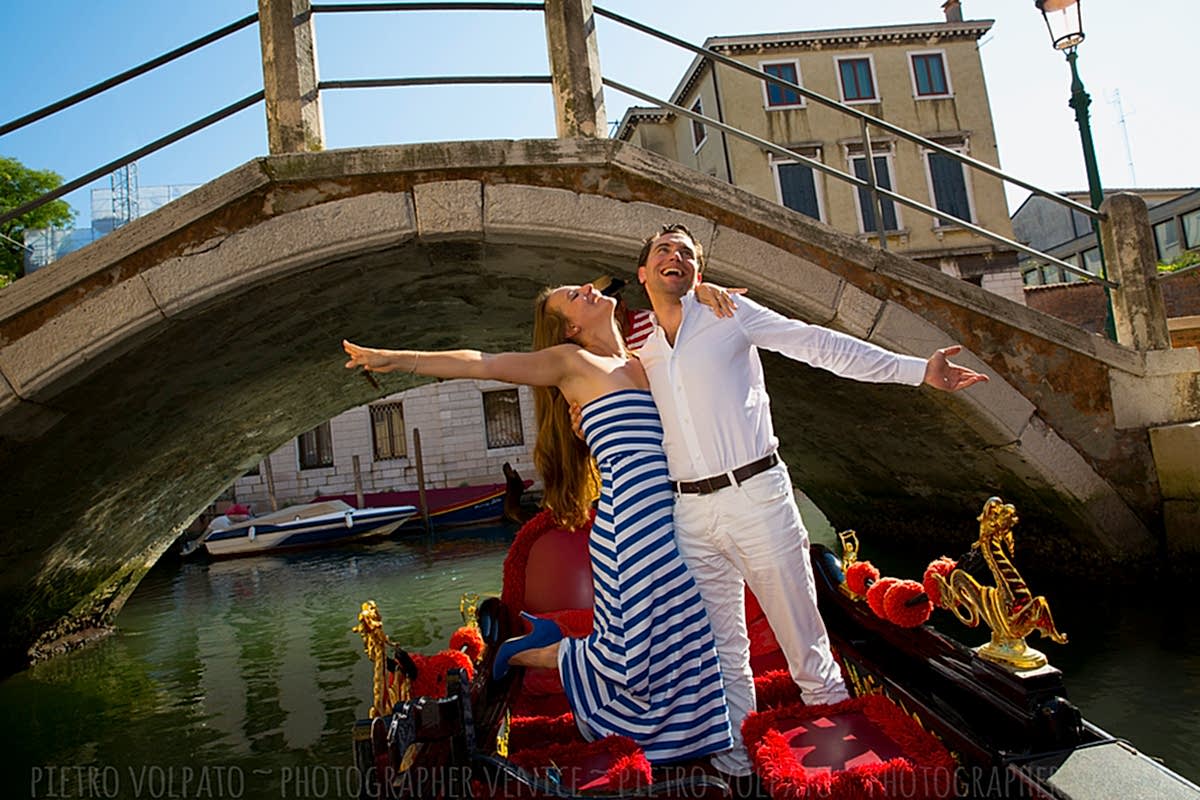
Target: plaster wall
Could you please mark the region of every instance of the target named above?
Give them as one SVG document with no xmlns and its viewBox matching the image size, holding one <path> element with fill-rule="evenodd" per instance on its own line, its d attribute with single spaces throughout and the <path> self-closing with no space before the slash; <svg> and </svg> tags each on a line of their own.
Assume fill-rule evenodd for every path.
<svg viewBox="0 0 1200 800">
<path fill-rule="evenodd" d="M 281 506 L 310 501 L 315 495 L 355 493 L 353 458 L 358 456 L 363 493 L 415 490 L 418 486 L 413 428 L 420 430 L 423 468 L 426 489 L 504 483 L 503 465 L 507 462 L 525 478 L 535 480 L 534 490 L 541 486 L 531 457 L 536 435 L 532 392 L 528 388 L 490 381 L 446 381 L 417 387 L 338 414 L 330 420 L 334 464 L 328 467 L 301 469 L 296 438 L 269 454 L 277 501 Z M 507 447 L 488 448 L 483 403 L 483 392 L 516 388 L 518 393 L 524 443 Z M 400 458 L 376 459 L 370 411 L 371 406 L 402 403 L 407 452 Z M 236 500 L 252 504 L 256 510 L 269 509 L 269 495 L 265 470 L 238 478 L 233 485 Z"/>
</svg>

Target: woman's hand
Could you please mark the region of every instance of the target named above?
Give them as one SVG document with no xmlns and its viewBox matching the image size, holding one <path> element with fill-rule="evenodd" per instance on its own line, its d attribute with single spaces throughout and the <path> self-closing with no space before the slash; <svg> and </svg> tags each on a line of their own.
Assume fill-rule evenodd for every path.
<svg viewBox="0 0 1200 800">
<path fill-rule="evenodd" d="M 403 356 L 408 355 L 403 351 L 387 351 L 374 348 L 361 347 L 344 339 L 342 343 L 344 350 L 350 358 L 345 364 L 345 368 L 352 369 L 360 367 L 368 371 L 386 373 L 408 366 L 415 368 L 417 355 L 414 353 L 410 355 L 411 365 L 405 364 Z"/>
<path fill-rule="evenodd" d="M 737 307 L 734 296 L 746 293 L 746 288 L 726 288 L 710 283 L 700 283 L 695 290 L 697 299 L 703 304 L 710 307 L 718 317 L 732 317 Z"/>
</svg>

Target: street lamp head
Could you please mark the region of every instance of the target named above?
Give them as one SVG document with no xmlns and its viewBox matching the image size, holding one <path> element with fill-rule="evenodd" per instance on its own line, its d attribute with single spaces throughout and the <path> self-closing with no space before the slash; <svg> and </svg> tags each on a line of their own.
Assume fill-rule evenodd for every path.
<svg viewBox="0 0 1200 800">
<path fill-rule="evenodd" d="M 1070 51 L 1077 47 L 1085 38 L 1082 26 L 1081 11 L 1082 0 L 1035 0 L 1035 5 L 1042 14 L 1053 43 L 1056 49 Z"/>
</svg>

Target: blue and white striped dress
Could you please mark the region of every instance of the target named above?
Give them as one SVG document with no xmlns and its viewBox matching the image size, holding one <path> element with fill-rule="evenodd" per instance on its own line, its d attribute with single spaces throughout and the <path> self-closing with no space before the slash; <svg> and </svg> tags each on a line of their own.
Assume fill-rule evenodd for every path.
<svg viewBox="0 0 1200 800">
<path fill-rule="evenodd" d="M 691 576 L 678 553 L 673 527 L 674 498 L 662 444 L 662 423 L 649 390 L 622 390 L 600 397 L 582 408 L 582 427 L 603 479 L 601 494 L 589 541 L 594 590 L 594 630 L 588 638 L 563 639 L 558 656 L 561 678 L 581 733 L 590 740 L 617 733 L 638 742 L 651 762 L 663 762 L 715 753 L 732 747 L 730 723 L 715 644 L 704 607 Z"/>
</svg>

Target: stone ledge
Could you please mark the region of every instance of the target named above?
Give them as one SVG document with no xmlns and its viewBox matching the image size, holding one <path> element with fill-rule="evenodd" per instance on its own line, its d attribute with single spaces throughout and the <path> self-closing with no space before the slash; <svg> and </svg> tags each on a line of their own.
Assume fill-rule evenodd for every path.
<svg viewBox="0 0 1200 800">
<path fill-rule="evenodd" d="M 1149 429 L 1150 442 L 1161 491 L 1165 500 L 1177 500 L 1200 501 L 1200 421 L 1158 427 Z"/>
<path fill-rule="evenodd" d="M 481 182 L 472 180 L 460 180 L 417 184 L 413 188 L 413 203 L 418 235 L 424 241 L 440 241 L 469 238 L 480 239 L 483 231 L 483 190 Z"/>
<path fill-rule="evenodd" d="M 1154 375 L 1136 375 L 1117 370 L 1109 370 L 1109 383 L 1115 427 L 1119 429 L 1134 429 L 1194 420 L 1200 415 L 1200 372 L 1170 372 Z"/>
<path fill-rule="evenodd" d="M 493 243 L 529 242 L 532 238 L 572 250 L 587 250 L 598 247 L 630 253 L 629 272 L 633 273 L 636 267 L 635 260 L 645 237 L 664 222 L 682 222 L 692 231 L 703 246 L 709 246 L 714 238 L 714 224 L 703 218 L 648 203 L 618 203 L 609 198 L 577 193 L 563 189 L 513 184 L 489 185 L 484 187 L 484 224 L 486 241 Z"/>
<path fill-rule="evenodd" d="M 416 233 L 411 197 L 407 194 L 374 193 L 329 202 L 270 218 L 251 228 L 225 238 L 217 247 L 190 255 L 172 258 L 144 272 L 146 282 L 166 315 L 175 316 L 202 306 L 212 300 L 228 296 L 232 288 L 245 291 L 259 281 L 273 278 L 296 268 L 305 269 L 322 258 L 341 258 L 403 242 Z"/>
</svg>

